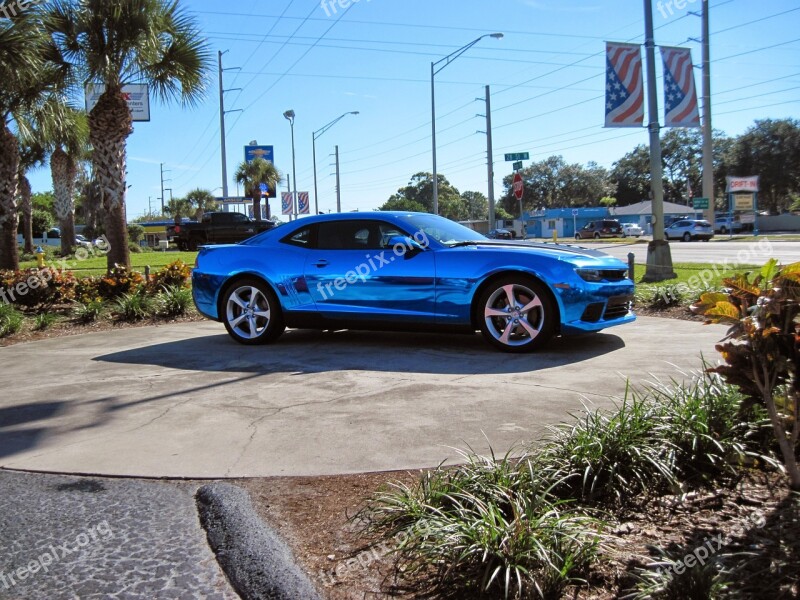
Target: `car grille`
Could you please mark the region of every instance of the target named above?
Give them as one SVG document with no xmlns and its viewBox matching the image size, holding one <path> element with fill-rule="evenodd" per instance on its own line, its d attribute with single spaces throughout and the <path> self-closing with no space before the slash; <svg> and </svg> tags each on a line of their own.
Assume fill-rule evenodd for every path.
<svg viewBox="0 0 800 600">
<path fill-rule="evenodd" d="M 605 270 L 601 270 L 602 275 L 604 280 L 611 281 L 620 281 L 626 279 L 627 275 L 627 270 L 623 269 L 609 269 Z"/>
<path fill-rule="evenodd" d="M 620 318 L 626 316 L 631 309 L 633 301 L 633 297 L 629 295 L 625 296 L 618 296 L 610 298 L 607 303 L 605 312 L 603 316 L 604 320 L 611 320 Z"/>
</svg>

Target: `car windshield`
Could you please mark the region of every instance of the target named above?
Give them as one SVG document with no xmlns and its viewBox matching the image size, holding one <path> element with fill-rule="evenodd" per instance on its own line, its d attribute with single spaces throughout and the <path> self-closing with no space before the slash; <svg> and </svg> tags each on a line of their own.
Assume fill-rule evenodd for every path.
<svg viewBox="0 0 800 600">
<path fill-rule="evenodd" d="M 403 218 L 404 222 L 410 225 L 413 230 L 412 234 L 419 232 L 429 239 L 432 239 L 442 244 L 451 245 L 467 242 L 476 241 L 482 241 L 487 239 L 484 235 L 443 217 L 432 215 L 410 215 Z"/>
</svg>

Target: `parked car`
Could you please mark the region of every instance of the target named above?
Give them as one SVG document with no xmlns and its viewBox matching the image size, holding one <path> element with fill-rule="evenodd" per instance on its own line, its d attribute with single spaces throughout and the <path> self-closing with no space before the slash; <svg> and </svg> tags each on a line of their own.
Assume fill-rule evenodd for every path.
<svg viewBox="0 0 800 600">
<path fill-rule="evenodd" d="M 618 237 L 622 237 L 622 229 L 618 220 L 604 219 L 590 222 L 581 229 L 576 232 L 575 237 L 576 240 L 585 239 L 594 239 Z"/>
<path fill-rule="evenodd" d="M 92 249 L 94 244 L 84 236 L 81 234 L 76 234 L 75 239 L 75 244 L 84 248 L 88 249 Z"/>
<path fill-rule="evenodd" d="M 632 223 L 621 223 L 622 231 L 622 237 L 633 236 L 638 238 L 644 234 L 643 230 L 638 224 Z"/>
<path fill-rule="evenodd" d="M 504 229 L 494 229 L 489 231 L 486 235 L 487 238 L 492 239 L 503 239 L 510 240 L 514 238 L 514 237 L 511 231 Z"/>
<path fill-rule="evenodd" d="M 286 328 L 412 330 L 473 333 L 479 329 L 490 344 L 507 352 L 525 352 L 544 346 L 552 336 L 594 332 L 635 320 L 631 310 L 634 287 L 624 263 L 601 252 L 568 246 L 490 240 L 472 230 L 440 216 L 420 213 L 367 212 L 318 215 L 285 224 L 235 245 L 205 246 L 200 249 L 192 275 L 194 303 L 204 316 L 223 323 L 232 338 L 243 345 L 273 342 Z"/>
<path fill-rule="evenodd" d="M 665 236 L 668 241 L 674 239 L 681 240 L 686 242 L 696 240 L 708 241 L 715 236 L 709 221 L 704 220 L 684 219 L 675 222 L 665 229 Z"/>
<path fill-rule="evenodd" d="M 731 232 L 736 233 L 743 231 L 744 227 L 742 223 L 734 219 L 732 220 L 730 216 L 726 215 L 715 216 L 714 231 L 715 233 L 719 233 L 723 235 L 727 234 Z"/>
<path fill-rule="evenodd" d="M 170 241 L 174 241 L 179 249 L 194 251 L 201 245 L 206 244 L 234 243 L 242 241 L 256 234 L 275 227 L 273 221 L 256 221 L 241 213 L 229 212 L 210 212 L 205 214 L 200 222 L 185 222 L 167 227 L 167 236 Z"/>
</svg>

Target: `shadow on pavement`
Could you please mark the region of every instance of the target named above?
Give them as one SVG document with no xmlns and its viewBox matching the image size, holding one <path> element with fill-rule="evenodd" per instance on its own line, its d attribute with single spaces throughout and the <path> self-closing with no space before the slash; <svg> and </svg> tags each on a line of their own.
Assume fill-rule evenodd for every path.
<svg viewBox="0 0 800 600">
<path fill-rule="evenodd" d="M 494 350 L 478 335 L 444 335 L 350 331 L 327 332 L 304 330 L 287 331 L 275 344 L 260 346 L 241 346 L 224 334 L 166 342 L 94 357 L 96 361 L 124 364 L 159 366 L 183 370 L 260 374 L 283 373 L 307 374 L 347 370 L 439 374 L 492 374 L 529 372 L 579 363 L 622 349 L 626 344 L 619 336 L 604 333 L 553 339 L 547 348 L 531 354 L 509 354 Z"/>
<path fill-rule="evenodd" d="M 46 403 L 34 403 L 5 407 L 0 409 L 0 458 L 13 455 L 19 452 L 36 447 L 40 440 L 46 432 L 47 428 L 33 427 L 25 427 L 30 423 L 49 419 L 63 410 L 65 402 L 48 402 Z"/>
</svg>

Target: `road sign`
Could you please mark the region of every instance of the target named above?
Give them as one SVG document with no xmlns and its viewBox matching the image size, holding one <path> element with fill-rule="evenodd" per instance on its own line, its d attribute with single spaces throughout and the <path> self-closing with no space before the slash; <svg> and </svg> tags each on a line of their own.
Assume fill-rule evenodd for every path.
<svg viewBox="0 0 800 600">
<path fill-rule="evenodd" d="M 709 209 L 709 198 L 693 198 L 693 208 L 697 210 L 702 209 Z"/>
<path fill-rule="evenodd" d="M 518 161 L 513 163 L 512 167 L 514 171 L 518 171 L 522 169 L 523 167 L 523 163 L 522 161 Z"/>
<path fill-rule="evenodd" d="M 515 173 L 513 180 L 512 188 L 515 196 L 520 201 L 523 197 L 524 190 L 524 186 L 522 177 L 519 173 Z"/>
<path fill-rule="evenodd" d="M 122 87 L 122 93 L 128 105 L 133 122 L 150 122 L 149 87 L 147 84 L 129 84 Z M 90 84 L 85 85 L 85 108 L 87 113 L 92 110 L 105 90 L 105 84 Z"/>
<path fill-rule="evenodd" d="M 754 211 L 754 195 L 751 193 L 747 194 L 734 194 L 734 210 L 739 211 Z"/>
<path fill-rule="evenodd" d="M 529 152 L 523 152 L 521 153 L 515 153 L 505 154 L 505 161 L 508 162 L 520 161 L 529 160 Z"/>
<path fill-rule="evenodd" d="M 573 209 L 572 210 L 572 216 L 574 217 L 578 216 L 579 212 L 579 210 L 575 208 Z"/>
</svg>

